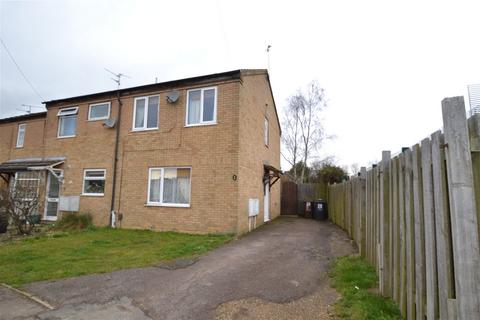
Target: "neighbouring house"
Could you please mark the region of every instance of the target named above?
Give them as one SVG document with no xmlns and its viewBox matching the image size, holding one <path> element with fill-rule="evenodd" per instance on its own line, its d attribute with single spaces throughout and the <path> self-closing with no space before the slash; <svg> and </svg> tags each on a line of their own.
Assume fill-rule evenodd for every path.
<svg viewBox="0 0 480 320">
<path fill-rule="evenodd" d="M 46 102 L 47 112 L 0 119 L 0 175 L 4 183 L 13 184 L 25 182 L 36 185 L 42 200 L 39 211 L 44 220 L 54 220 L 66 212 L 82 212 L 91 214 L 96 225 L 112 225 L 123 228 L 136 228 L 197 233 L 242 233 L 258 226 L 280 214 L 280 183 L 275 184 L 280 174 L 280 141 L 281 129 L 267 70 L 236 70 L 227 72 L 55 100 Z"/>
</svg>

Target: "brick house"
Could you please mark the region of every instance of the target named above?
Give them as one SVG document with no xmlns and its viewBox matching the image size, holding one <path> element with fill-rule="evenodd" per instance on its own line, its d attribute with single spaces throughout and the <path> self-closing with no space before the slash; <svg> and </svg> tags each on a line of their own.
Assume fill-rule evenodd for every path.
<svg viewBox="0 0 480 320">
<path fill-rule="evenodd" d="M 113 224 L 117 227 L 175 231 L 197 233 L 242 233 L 280 215 L 280 184 L 274 184 L 280 173 L 280 140 L 281 130 L 267 70 L 238 70 L 45 102 L 47 112 L 0 119 L 0 175 L 4 183 L 35 182 L 42 201 L 38 212 L 44 220 L 56 220 L 58 216 L 69 211 L 89 212 L 97 225 Z"/>
</svg>

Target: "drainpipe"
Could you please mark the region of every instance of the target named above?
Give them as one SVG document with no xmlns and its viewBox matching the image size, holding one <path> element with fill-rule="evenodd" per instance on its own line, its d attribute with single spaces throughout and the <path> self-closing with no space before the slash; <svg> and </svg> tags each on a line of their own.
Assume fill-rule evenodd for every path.
<svg viewBox="0 0 480 320">
<path fill-rule="evenodd" d="M 114 153 L 113 172 L 113 179 L 111 203 L 110 214 L 110 227 L 115 228 L 116 217 L 114 209 L 115 203 L 116 182 L 117 178 L 117 170 L 118 154 L 119 138 L 120 130 L 122 103 L 120 97 L 120 90 L 117 90 L 118 112 L 116 127 L 116 133 Z"/>
</svg>

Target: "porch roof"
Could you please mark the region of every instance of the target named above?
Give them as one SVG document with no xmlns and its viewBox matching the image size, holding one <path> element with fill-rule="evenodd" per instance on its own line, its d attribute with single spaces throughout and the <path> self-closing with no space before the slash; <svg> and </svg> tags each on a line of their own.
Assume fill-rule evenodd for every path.
<svg viewBox="0 0 480 320">
<path fill-rule="evenodd" d="M 61 164 L 65 161 L 65 157 L 51 157 L 49 158 L 31 158 L 15 159 L 9 160 L 0 164 L 0 173 L 14 173 L 19 171 L 30 170 L 34 170 L 39 168 L 57 165 Z"/>
<path fill-rule="evenodd" d="M 279 169 L 275 168 L 275 167 L 268 164 L 264 164 L 264 168 L 265 170 L 273 173 L 273 176 L 278 177 L 281 175 L 283 175 L 283 172 Z"/>
</svg>

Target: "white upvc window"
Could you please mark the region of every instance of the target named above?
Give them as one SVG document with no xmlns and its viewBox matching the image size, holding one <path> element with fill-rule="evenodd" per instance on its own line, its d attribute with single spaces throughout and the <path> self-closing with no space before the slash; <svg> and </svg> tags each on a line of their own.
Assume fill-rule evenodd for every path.
<svg viewBox="0 0 480 320">
<path fill-rule="evenodd" d="M 186 117 L 186 126 L 196 126 L 201 125 L 216 124 L 217 118 L 217 87 L 210 87 L 208 88 L 194 89 L 188 90 L 187 94 Z"/>
<path fill-rule="evenodd" d="M 72 107 L 68 108 L 60 109 L 57 115 L 59 118 L 58 133 L 57 137 L 60 138 L 76 137 L 77 119 L 78 111 L 78 107 Z"/>
<path fill-rule="evenodd" d="M 106 173 L 106 169 L 85 169 L 84 172 L 83 186 L 82 195 L 89 196 L 104 196 L 105 185 Z"/>
<path fill-rule="evenodd" d="M 26 131 L 26 126 L 27 126 L 24 122 L 23 124 L 19 124 L 18 127 L 17 139 L 16 146 L 18 148 L 20 148 L 24 146 L 25 135 Z"/>
<path fill-rule="evenodd" d="M 108 119 L 110 116 L 111 103 L 109 102 L 102 102 L 104 103 L 99 103 L 91 104 L 89 107 L 88 120 L 91 121 L 101 120 Z"/>
<path fill-rule="evenodd" d="M 134 99 L 133 130 L 134 131 L 151 130 L 158 129 L 159 113 L 159 104 L 160 98 L 158 94 L 154 96 L 142 97 L 138 97 Z"/>
<path fill-rule="evenodd" d="M 149 170 L 148 191 L 147 204 L 152 205 L 178 207 L 190 207 L 191 177 L 191 167 L 162 167 L 160 168 L 150 168 Z"/>
<path fill-rule="evenodd" d="M 264 142 L 265 146 L 269 147 L 269 122 L 267 117 L 265 117 L 264 124 Z"/>
<path fill-rule="evenodd" d="M 18 192 L 21 193 L 17 195 L 22 197 L 22 201 L 32 201 L 38 196 L 40 183 L 40 173 L 35 171 L 21 171 L 15 173 L 15 179 L 12 187 Z"/>
</svg>

